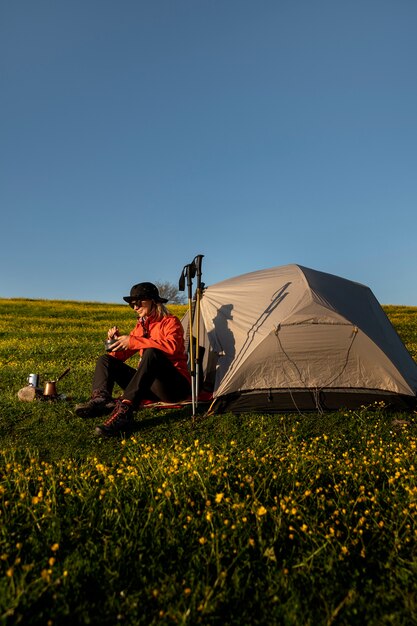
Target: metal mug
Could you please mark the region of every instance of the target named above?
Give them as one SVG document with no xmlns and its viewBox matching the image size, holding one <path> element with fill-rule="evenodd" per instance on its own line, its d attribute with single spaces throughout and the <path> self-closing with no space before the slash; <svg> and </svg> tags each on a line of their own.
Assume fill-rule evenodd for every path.
<svg viewBox="0 0 417 626">
<path fill-rule="evenodd" d="M 31 373 L 28 377 L 28 382 L 29 386 L 35 387 L 35 388 L 39 386 L 39 374 Z"/>
<path fill-rule="evenodd" d="M 110 338 L 112 339 L 107 339 L 105 342 L 105 347 L 106 351 L 112 351 L 112 348 L 113 344 L 117 342 L 117 338 Z"/>
</svg>

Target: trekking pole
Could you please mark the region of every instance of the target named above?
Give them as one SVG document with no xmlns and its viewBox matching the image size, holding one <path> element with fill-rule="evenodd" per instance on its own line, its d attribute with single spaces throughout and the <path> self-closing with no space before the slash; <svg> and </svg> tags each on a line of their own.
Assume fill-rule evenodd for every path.
<svg viewBox="0 0 417 626">
<path fill-rule="evenodd" d="M 194 316 L 196 319 L 196 337 L 195 360 L 195 368 L 196 408 L 198 405 L 199 386 L 200 364 L 200 304 L 203 284 L 201 281 L 201 277 L 202 273 L 201 268 L 203 255 L 198 255 L 193 259 L 193 264 L 195 269 L 195 273 L 197 277 L 196 298 L 196 302 Z"/>
<path fill-rule="evenodd" d="M 194 358 L 193 335 L 193 322 L 192 299 L 192 279 L 195 275 L 195 268 L 193 264 L 189 264 L 184 266 L 182 274 L 179 283 L 179 291 L 185 291 L 185 278 L 187 279 L 188 295 L 189 328 L 189 343 L 190 365 L 191 382 L 192 402 L 192 406 L 193 418 L 195 415 L 195 363 Z"/>
</svg>

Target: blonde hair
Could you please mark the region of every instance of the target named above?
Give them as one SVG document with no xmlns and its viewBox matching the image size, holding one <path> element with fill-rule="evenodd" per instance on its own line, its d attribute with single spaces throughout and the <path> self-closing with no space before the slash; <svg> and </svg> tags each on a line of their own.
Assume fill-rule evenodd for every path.
<svg viewBox="0 0 417 626">
<path fill-rule="evenodd" d="M 158 321 L 167 316 L 171 314 L 170 313 L 169 311 L 163 303 L 155 302 L 154 303 L 154 313 L 155 317 Z"/>
</svg>

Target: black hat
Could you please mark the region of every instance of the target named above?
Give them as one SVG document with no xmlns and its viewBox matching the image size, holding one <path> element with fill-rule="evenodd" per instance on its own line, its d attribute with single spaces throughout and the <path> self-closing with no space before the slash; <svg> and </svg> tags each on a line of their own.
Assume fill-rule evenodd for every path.
<svg viewBox="0 0 417 626">
<path fill-rule="evenodd" d="M 133 286 L 130 291 L 130 295 L 123 298 L 127 303 L 137 300 L 152 300 L 157 303 L 164 303 L 168 302 L 168 299 L 160 297 L 158 289 L 155 285 L 149 282 L 143 282 Z"/>
</svg>

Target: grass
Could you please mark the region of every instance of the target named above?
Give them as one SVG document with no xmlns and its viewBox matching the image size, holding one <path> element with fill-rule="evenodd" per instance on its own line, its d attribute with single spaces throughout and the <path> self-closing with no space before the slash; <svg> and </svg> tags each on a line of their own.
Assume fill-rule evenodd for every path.
<svg viewBox="0 0 417 626">
<path fill-rule="evenodd" d="M 95 421 L 82 420 L 73 413 L 74 404 L 88 396 L 95 359 L 102 353 L 103 335 L 114 322 L 127 332 L 132 325 L 132 313 L 127 307 L 94 303 L 0 300 L 0 567 L 0 624 L 128 624 L 210 624 L 397 625 L 417 623 L 416 572 L 416 414 L 387 414 L 381 405 L 323 415 L 225 415 L 191 420 L 190 409 L 166 411 L 146 410 L 137 415 L 137 431 L 127 440 L 103 440 L 93 435 Z M 20 403 L 16 395 L 30 372 L 39 372 L 43 381 L 56 377 L 70 365 L 72 371 L 57 386 L 69 399 L 58 402 Z M 390 306 L 385 309 L 413 357 L 417 359 L 416 308 Z"/>
</svg>

